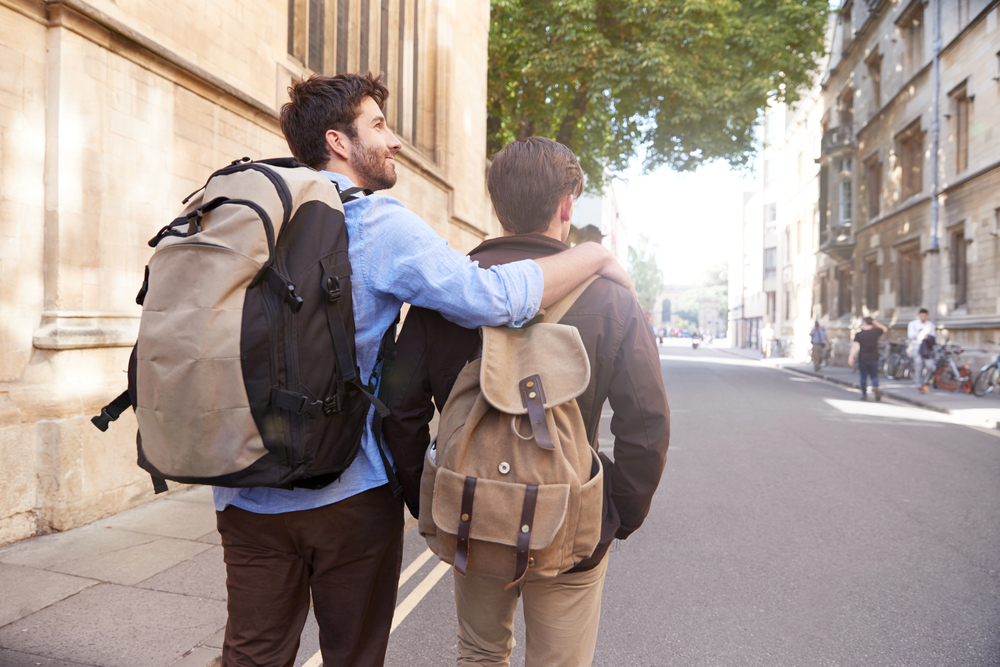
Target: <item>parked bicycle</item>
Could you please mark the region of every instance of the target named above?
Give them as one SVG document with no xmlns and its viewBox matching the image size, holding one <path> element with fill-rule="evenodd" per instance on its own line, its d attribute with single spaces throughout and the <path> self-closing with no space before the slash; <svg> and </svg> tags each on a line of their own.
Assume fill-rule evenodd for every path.
<svg viewBox="0 0 1000 667">
<path fill-rule="evenodd" d="M 993 393 L 1000 395 L 1000 355 L 999 353 L 993 363 L 983 367 L 976 379 L 973 389 L 973 393 L 978 397 L 986 396 L 986 394 Z M 992 344 L 997 345 L 996 341 L 988 340 L 986 341 Z"/>
<path fill-rule="evenodd" d="M 940 346 L 937 361 L 937 367 L 934 373 L 935 387 L 950 391 L 954 391 L 960 388 L 967 393 L 972 393 L 972 383 L 971 370 L 968 365 L 959 365 L 960 355 L 965 351 L 958 346 L 948 345 L 947 340 L 944 345 Z"/>
<path fill-rule="evenodd" d="M 913 370 L 914 366 L 912 357 L 908 353 L 909 342 L 908 338 L 900 337 L 896 342 L 889 342 L 889 352 L 885 359 L 883 366 L 883 372 L 887 378 L 893 380 L 911 378 L 913 374 Z"/>
</svg>

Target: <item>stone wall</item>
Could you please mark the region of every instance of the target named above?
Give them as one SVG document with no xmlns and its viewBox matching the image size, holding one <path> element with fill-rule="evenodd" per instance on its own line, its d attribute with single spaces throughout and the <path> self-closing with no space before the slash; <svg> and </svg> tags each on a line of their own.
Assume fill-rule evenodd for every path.
<svg viewBox="0 0 1000 667">
<path fill-rule="evenodd" d="M 211 172 L 237 158 L 288 155 L 276 121 L 290 79 L 310 72 L 287 52 L 287 2 L 220 0 L 151 3 L 140 0 L 56 1 L 0 0 L 0 461 L 0 544 L 45 532 L 68 529 L 152 498 L 150 478 L 135 465 L 135 420 L 129 411 L 104 434 L 90 425 L 90 417 L 126 386 L 124 371 L 141 312 L 134 300 L 151 250 L 146 241 L 179 210 L 181 199 L 200 186 Z M 497 229 L 485 189 L 485 138 L 487 3 L 421 2 L 426 69 L 420 79 L 430 92 L 416 118 L 428 130 L 418 146 L 405 141 L 398 160 L 399 182 L 392 192 L 459 250 L 468 250 Z"/>
</svg>

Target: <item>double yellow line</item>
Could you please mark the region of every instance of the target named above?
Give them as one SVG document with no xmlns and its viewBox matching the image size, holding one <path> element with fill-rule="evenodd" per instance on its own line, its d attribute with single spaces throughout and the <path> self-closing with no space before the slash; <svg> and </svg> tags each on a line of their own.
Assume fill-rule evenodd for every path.
<svg viewBox="0 0 1000 667">
<path fill-rule="evenodd" d="M 390 630 L 390 634 L 399 626 L 406 617 L 419 603 L 448 571 L 452 566 L 444 562 L 439 562 L 431 571 L 406 597 L 401 603 L 396 606 Z M 399 586 L 400 588 L 421 569 L 433 555 L 432 551 L 428 548 L 415 559 L 400 573 Z M 302 667 L 320 667 L 322 663 L 321 653 L 317 651 Z"/>
</svg>

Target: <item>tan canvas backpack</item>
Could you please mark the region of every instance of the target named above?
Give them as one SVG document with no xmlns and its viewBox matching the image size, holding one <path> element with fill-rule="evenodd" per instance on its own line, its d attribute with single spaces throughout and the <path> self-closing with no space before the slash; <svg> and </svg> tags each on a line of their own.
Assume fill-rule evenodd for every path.
<svg viewBox="0 0 1000 667">
<path fill-rule="evenodd" d="M 422 478 L 419 529 L 433 551 L 462 575 L 472 572 L 509 578 L 511 586 L 520 581 L 554 576 L 571 568 L 594 552 L 600 537 L 603 494 L 603 470 L 596 451 L 591 447 L 576 399 L 588 387 L 591 371 L 588 357 L 577 328 L 557 323 L 593 278 L 547 311 L 541 322 L 523 329 L 482 327 L 482 357 L 471 362 L 460 373 L 442 412 L 437 439 L 428 449 Z"/>
</svg>

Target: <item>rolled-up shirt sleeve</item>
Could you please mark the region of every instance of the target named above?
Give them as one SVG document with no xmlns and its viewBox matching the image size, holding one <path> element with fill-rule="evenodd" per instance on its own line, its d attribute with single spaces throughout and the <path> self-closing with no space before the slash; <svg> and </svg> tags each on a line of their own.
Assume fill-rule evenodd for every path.
<svg viewBox="0 0 1000 667">
<path fill-rule="evenodd" d="M 422 220 L 393 198 L 380 196 L 375 199 L 362 227 L 367 256 L 379 261 L 366 261 L 361 269 L 368 284 L 407 303 L 438 311 L 448 320 L 467 328 L 483 326 L 521 326 L 535 316 L 540 307 L 545 283 L 541 269 L 532 259 L 483 269 L 460 252 L 452 248 Z"/>
</svg>

